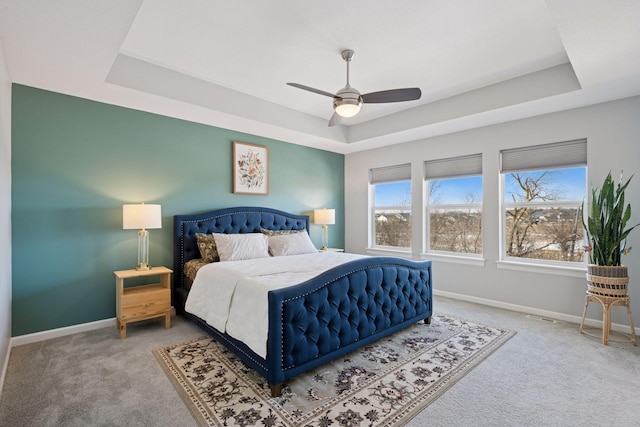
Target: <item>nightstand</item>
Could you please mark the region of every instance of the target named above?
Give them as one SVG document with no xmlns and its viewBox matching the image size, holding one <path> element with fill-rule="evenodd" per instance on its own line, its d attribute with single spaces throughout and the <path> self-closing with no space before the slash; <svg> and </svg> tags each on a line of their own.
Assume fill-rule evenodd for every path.
<svg viewBox="0 0 640 427">
<path fill-rule="evenodd" d="M 323 248 L 319 249 L 319 252 L 343 252 L 346 251 L 342 248 L 330 248 L 322 249 Z"/>
<path fill-rule="evenodd" d="M 116 278 L 116 294 L 117 328 L 120 332 L 121 339 L 126 338 L 126 327 L 127 323 L 159 317 L 165 317 L 165 328 L 170 329 L 171 290 L 170 283 L 171 270 L 165 267 L 154 267 L 149 270 L 140 270 L 132 269 L 128 270 L 114 271 Z M 124 281 L 128 279 L 150 277 L 159 276 L 160 282 L 151 284 L 124 287 Z"/>
</svg>

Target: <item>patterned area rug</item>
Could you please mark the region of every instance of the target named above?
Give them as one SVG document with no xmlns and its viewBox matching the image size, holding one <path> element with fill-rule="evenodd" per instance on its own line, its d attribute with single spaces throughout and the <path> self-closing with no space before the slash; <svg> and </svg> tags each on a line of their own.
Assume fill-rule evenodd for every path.
<svg viewBox="0 0 640 427">
<path fill-rule="evenodd" d="M 285 386 L 281 397 L 272 398 L 266 381 L 210 337 L 204 337 L 190 342 L 155 350 L 154 354 L 198 422 L 204 426 L 356 426 L 403 425 L 514 335 L 513 331 L 483 325 L 450 316 L 434 315 L 430 325 L 419 323 L 312 371 L 290 380 Z"/>
</svg>

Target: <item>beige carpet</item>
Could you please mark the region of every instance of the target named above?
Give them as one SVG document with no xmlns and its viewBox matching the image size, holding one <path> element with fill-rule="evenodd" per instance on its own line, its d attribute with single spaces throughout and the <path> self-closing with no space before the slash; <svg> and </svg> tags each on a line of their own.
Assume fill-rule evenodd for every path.
<svg viewBox="0 0 640 427">
<path fill-rule="evenodd" d="M 207 337 L 155 350 L 154 354 L 196 420 L 203 426 L 327 426 L 331 425 L 352 426 L 403 425 L 514 335 L 513 331 L 487 326 L 450 316 L 434 315 L 431 325 L 419 323 L 292 380 L 285 385 L 281 398 L 271 398 L 267 382 L 211 338 Z"/>
</svg>

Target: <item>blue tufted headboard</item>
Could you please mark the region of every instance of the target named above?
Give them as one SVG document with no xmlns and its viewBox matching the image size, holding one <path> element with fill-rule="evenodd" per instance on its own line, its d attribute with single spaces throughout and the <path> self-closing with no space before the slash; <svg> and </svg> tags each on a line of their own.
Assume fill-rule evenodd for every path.
<svg viewBox="0 0 640 427">
<path fill-rule="evenodd" d="M 309 233 L 309 216 L 293 214 L 275 209 L 262 207 L 231 207 L 198 214 L 180 215 L 174 215 L 174 288 L 184 288 L 184 278 L 183 269 L 184 263 L 192 259 L 201 257 L 194 234 L 198 233 L 224 233 L 231 234 L 260 232 L 261 228 L 272 230 L 299 230 L 306 229 Z"/>
</svg>

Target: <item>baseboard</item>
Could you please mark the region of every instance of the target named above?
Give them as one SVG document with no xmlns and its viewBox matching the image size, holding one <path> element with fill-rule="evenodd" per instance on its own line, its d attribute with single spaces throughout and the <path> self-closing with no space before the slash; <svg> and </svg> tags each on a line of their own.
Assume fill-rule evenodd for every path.
<svg viewBox="0 0 640 427">
<path fill-rule="evenodd" d="M 1 397 L 8 366 L 11 349 L 11 341 L 10 341 L 8 346 L 7 347 L 7 351 L 5 357 L 3 366 L 2 371 L 0 374 L 0 395 Z"/>
<path fill-rule="evenodd" d="M 116 327 L 116 317 L 107 319 L 81 324 L 55 329 L 13 337 L 12 336 L 9 348 L 32 343 L 74 334 L 109 327 Z M 171 313 L 175 318 L 175 310 L 173 306 L 171 308 Z"/>
<path fill-rule="evenodd" d="M 115 327 L 117 319 L 113 318 L 102 320 L 55 329 L 18 336 L 11 338 L 10 348 L 18 346 L 42 341 L 78 333 L 100 329 L 107 327 Z"/>
<path fill-rule="evenodd" d="M 476 303 L 483 305 L 529 314 L 536 315 L 545 318 L 549 318 L 579 324 L 581 323 L 582 317 L 570 315 L 563 313 L 548 311 L 525 306 L 507 303 L 499 301 L 476 297 L 433 289 L 433 295 L 464 301 Z M 630 329 L 628 324 L 622 324 L 612 323 L 611 330 L 629 333 Z M 597 320 L 586 318 L 585 323 L 586 326 L 601 328 L 603 324 L 602 320 Z M 635 326 L 636 335 L 640 335 L 640 330 Z"/>
</svg>

